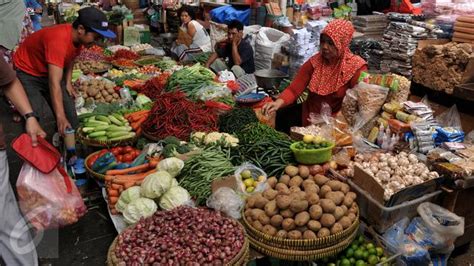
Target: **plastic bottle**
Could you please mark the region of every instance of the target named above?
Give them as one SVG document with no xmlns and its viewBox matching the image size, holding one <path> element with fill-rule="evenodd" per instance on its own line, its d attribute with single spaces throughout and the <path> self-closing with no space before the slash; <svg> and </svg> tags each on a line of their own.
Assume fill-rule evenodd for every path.
<svg viewBox="0 0 474 266">
<path fill-rule="evenodd" d="M 382 123 L 381 125 L 380 123 L 379 130 L 377 137 L 377 143 L 380 147 L 381 145 L 382 147 L 384 134 L 385 132 L 384 127 Z"/>
<path fill-rule="evenodd" d="M 390 136 L 386 134 L 384 134 L 382 139 L 382 143 L 381 146 L 382 150 L 388 150 L 390 143 L 388 142 L 390 142 L 389 138 L 390 140 Z"/>
</svg>

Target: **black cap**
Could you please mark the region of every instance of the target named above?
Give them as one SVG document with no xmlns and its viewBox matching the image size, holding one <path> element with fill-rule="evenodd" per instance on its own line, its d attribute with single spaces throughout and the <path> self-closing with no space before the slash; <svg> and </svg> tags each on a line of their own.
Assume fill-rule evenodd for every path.
<svg viewBox="0 0 474 266">
<path fill-rule="evenodd" d="M 96 8 L 92 7 L 87 7 L 79 10 L 78 13 L 79 15 L 77 19 L 78 23 L 86 27 L 90 28 L 94 31 L 106 38 L 116 38 L 116 34 L 108 29 L 108 21 L 106 16 L 103 12 Z"/>
</svg>

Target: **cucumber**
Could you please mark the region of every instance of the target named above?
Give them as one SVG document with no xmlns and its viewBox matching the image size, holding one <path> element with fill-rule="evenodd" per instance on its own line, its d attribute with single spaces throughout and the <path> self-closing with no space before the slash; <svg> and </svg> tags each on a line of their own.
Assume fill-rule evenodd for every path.
<svg viewBox="0 0 474 266">
<path fill-rule="evenodd" d="M 99 121 L 88 121 L 86 124 L 87 128 L 88 126 L 87 125 L 98 126 L 108 126 L 109 124 L 105 122 Z"/>
<path fill-rule="evenodd" d="M 135 133 L 134 132 L 130 132 L 132 133 L 129 133 L 126 135 L 118 137 L 108 139 L 110 140 L 108 141 L 117 141 L 130 138 L 135 137 Z"/>
<path fill-rule="evenodd" d="M 107 134 L 106 134 L 108 138 L 114 138 L 124 136 L 129 134 L 129 132 L 127 131 L 117 131 L 113 132 L 107 132 Z"/>
<path fill-rule="evenodd" d="M 98 136 L 100 137 L 95 137 L 94 140 L 101 141 L 107 141 L 108 140 L 107 136 Z"/>
<path fill-rule="evenodd" d="M 100 121 L 105 122 L 108 124 L 111 124 L 111 122 L 108 117 L 100 115 L 98 115 L 97 117 L 96 115 L 96 120 Z"/>
<path fill-rule="evenodd" d="M 78 114 L 78 118 L 80 121 L 84 121 L 89 118 L 95 115 L 92 113 L 84 113 L 79 115 Z"/>
<path fill-rule="evenodd" d="M 82 130 L 82 132 L 86 133 L 91 132 L 95 130 L 95 127 L 83 127 Z"/>
<path fill-rule="evenodd" d="M 122 121 L 124 123 L 128 122 L 123 116 L 117 113 L 113 113 L 115 114 L 111 114 L 120 121 Z"/>
<path fill-rule="evenodd" d="M 125 124 L 123 123 L 119 120 L 113 116 L 111 115 L 108 116 L 108 117 L 112 123 L 118 126 L 122 126 Z"/>
<path fill-rule="evenodd" d="M 104 136 L 106 135 L 106 131 L 95 131 L 97 132 L 93 132 L 89 134 L 88 133 L 88 137 L 92 138 L 97 137 Z"/>
<path fill-rule="evenodd" d="M 96 126 L 94 130 L 93 130 L 94 132 L 107 130 L 110 126 L 108 125 L 103 125 L 99 126 Z"/>
<path fill-rule="evenodd" d="M 111 132 L 118 131 L 122 131 L 129 132 L 133 129 L 131 127 L 125 126 L 119 126 L 121 127 L 114 125 L 110 125 L 112 126 L 108 126 L 108 128 L 104 130 Z"/>
</svg>

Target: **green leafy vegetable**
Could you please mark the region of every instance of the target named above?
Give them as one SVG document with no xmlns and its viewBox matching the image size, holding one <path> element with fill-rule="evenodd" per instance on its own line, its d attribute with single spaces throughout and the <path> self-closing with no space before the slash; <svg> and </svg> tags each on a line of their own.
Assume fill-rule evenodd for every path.
<svg viewBox="0 0 474 266">
<path fill-rule="evenodd" d="M 160 199 L 159 204 L 160 208 L 166 210 L 170 210 L 177 207 L 185 204 L 191 201 L 191 197 L 187 190 L 179 186 L 177 186 L 170 188 Z"/>
</svg>

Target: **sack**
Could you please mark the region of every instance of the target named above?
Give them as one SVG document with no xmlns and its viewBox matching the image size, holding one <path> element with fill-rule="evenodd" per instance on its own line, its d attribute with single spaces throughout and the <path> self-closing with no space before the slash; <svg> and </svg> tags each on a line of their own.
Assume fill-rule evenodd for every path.
<svg viewBox="0 0 474 266">
<path fill-rule="evenodd" d="M 24 133 L 17 138 L 12 142 L 12 148 L 17 154 L 21 158 L 30 164 L 43 173 L 47 174 L 51 172 L 56 168 L 59 163 L 61 156 L 59 152 L 50 144 L 47 141 L 40 137 L 38 137 L 38 145 L 35 147 L 32 146 L 32 141 L 30 136 Z"/>
<path fill-rule="evenodd" d="M 271 65 L 274 54 L 281 52 L 281 47 L 284 43 L 290 40 L 290 35 L 283 32 L 272 28 L 263 27 L 258 33 L 255 45 L 255 62 L 256 70 L 267 69 L 271 69 Z"/>
<path fill-rule="evenodd" d="M 193 40 L 191 36 L 187 33 L 180 27 L 178 30 L 178 33 L 177 42 L 179 42 L 179 44 L 183 44 L 187 46 L 188 48 L 191 45 Z"/>
<path fill-rule="evenodd" d="M 250 17 L 251 9 L 242 10 L 238 10 L 231 6 L 223 6 L 214 9 L 210 11 L 211 20 L 220 23 L 228 24 L 229 23 L 233 20 L 237 20 L 241 22 L 245 25 L 248 25 Z"/>
<path fill-rule="evenodd" d="M 62 167 L 57 167 L 48 174 L 44 174 L 28 163 L 25 162 L 22 168 L 17 181 L 17 188 L 20 208 L 26 219 L 28 219 L 35 229 L 40 230 L 62 227 L 77 222 L 79 218 L 85 214 L 87 209 L 79 192 L 76 186 Z"/>
<path fill-rule="evenodd" d="M 211 21 L 210 24 L 210 29 L 211 47 L 211 51 L 215 53 L 216 44 L 226 40 L 227 38 L 227 25 L 225 24 L 221 24 Z"/>
</svg>

